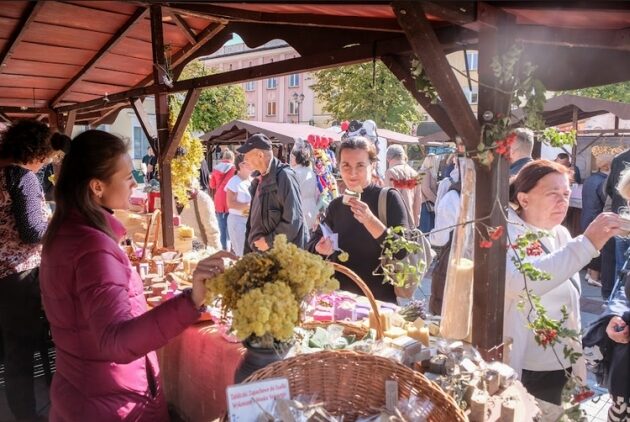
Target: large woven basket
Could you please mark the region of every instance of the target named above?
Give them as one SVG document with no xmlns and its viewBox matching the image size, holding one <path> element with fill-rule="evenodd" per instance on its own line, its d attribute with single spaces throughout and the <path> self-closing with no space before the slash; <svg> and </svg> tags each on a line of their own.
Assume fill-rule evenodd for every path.
<svg viewBox="0 0 630 422">
<path fill-rule="evenodd" d="M 245 382 L 249 382 L 278 377 L 284 377 L 288 379 L 292 398 L 300 394 L 315 395 L 318 402 L 323 402 L 324 407 L 334 415 L 344 415 L 344 420 L 352 421 L 359 417 L 375 414 L 385 405 L 385 380 L 394 380 L 398 382 L 399 399 L 413 396 L 431 401 L 432 405 L 426 415 L 426 420 L 434 422 L 450 422 L 467 421 L 468 419 L 452 398 L 445 393 L 441 388 L 421 374 L 405 366 L 387 358 L 346 350 L 338 350 L 299 355 L 272 364 L 252 374 Z"/>
<path fill-rule="evenodd" d="M 368 300 L 373 313 L 376 326 L 376 339 L 382 339 L 384 335 L 384 329 L 381 325 L 380 313 L 378 305 L 373 294 L 366 283 L 354 272 L 348 268 L 338 263 L 330 262 L 335 270 L 345 275 L 357 285 Z M 344 321 L 309 321 L 302 324 L 302 328 L 312 329 L 332 324 L 337 324 L 343 326 L 345 335 L 354 335 L 358 338 L 364 337 L 370 329 L 359 323 Z"/>
</svg>

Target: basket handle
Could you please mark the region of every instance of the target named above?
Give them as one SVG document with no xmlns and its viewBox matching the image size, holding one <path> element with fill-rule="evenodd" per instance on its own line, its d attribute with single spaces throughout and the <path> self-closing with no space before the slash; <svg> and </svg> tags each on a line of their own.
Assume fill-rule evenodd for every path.
<svg viewBox="0 0 630 422">
<path fill-rule="evenodd" d="M 151 230 L 154 224 L 156 224 L 156 219 L 157 221 L 156 230 L 154 236 L 154 248 L 157 241 L 158 237 L 159 224 L 159 220 L 160 210 L 156 209 L 151 215 L 149 219 L 148 225 L 146 230 L 142 252 L 140 258 L 142 261 L 145 257 L 147 247 Z"/>
<path fill-rule="evenodd" d="M 331 262 L 332 265 L 335 270 L 343 274 L 353 281 L 361 290 L 364 295 L 368 298 L 374 316 L 376 327 L 377 339 L 381 340 L 384 336 L 384 331 L 381 322 L 379 309 L 374 296 L 367 284 L 353 271 L 347 267 L 337 263 Z"/>
</svg>

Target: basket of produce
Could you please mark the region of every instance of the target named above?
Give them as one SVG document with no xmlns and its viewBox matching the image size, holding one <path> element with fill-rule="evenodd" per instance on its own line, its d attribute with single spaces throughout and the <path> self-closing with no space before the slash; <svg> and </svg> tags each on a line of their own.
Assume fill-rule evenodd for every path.
<svg viewBox="0 0 630 422">
<path fill-rule="evenodd" d="M 345 275 L 355 283 L 359 287 L 366 298 L 368 299 L 374 320 L 374 327 L 376 331 L 376 339 L 382 339 L 384 334 L 385 328 L 382 323 L 379 308 L 374 296 L 365 282 L 354 272 L 348 268 L 338 263 L 330 262 L 335 270 Z M 314 329 L 318 327 L 326 326 L 332 324 L 341 325 L 344 329 L 344 335 L 353 335 L 359 338 L 366 336 L 371 328 L 360 323 L 356 323 L 347 321 L 307 321 L 302 324 L 302 327 L 308 329 Z"/>
<path fill-rule="evenodd" d="M 386 381 L 392 380 L 397 382 L 399 400 L 413 399 L 422 412 L 423 420 L 439 422 L 447 421 L 454 422 L 468 420 L 464 413 L 457 405 L 455 401 L 438 386 L 423 375 L 391 359 L 348 350 L 338 350 L 299 355 L 276 362 L 252 374 L 245 382 L 250 382 L 279 377 L 288 379 L 291 396 L 316 396 L 318 400 L 330 414 L 339 416 L 343 415 L 345 420 L 353 421 L 359 417 L 374 415 L 378 415 L 385 406 L 385 387 Z"/>
</svg>

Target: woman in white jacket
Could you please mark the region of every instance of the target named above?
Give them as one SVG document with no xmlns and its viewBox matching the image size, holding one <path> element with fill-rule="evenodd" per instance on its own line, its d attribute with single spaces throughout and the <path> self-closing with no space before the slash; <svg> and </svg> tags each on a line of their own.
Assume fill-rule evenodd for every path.
<svg viewBox="0 0 630 422">
<path fill-rule="evenodd" d="M 562 319 L 561 307 L 565 305 L 569 315 L 564 327 L 581 332 L 580 311 L 580 284 L 579 271 L 591 261 L 609 238 L 620 233 L 621 219 L 614 213 L 602 213 L 588 226 L 583 235 L 572 238 L 566 228 L 561 225 L 568 211 L 570 191 L 568 169 L 548 160 L 537 160 L 527 164 L 513 181 L 510 190 L 510 199 L 517 209 L 509 211 L 508 242 L 514 244 L 518 236 L 531 232 L 547 231 L 549 235 L 542 238 L 539 253 L 527 256 L 525 261 L 551 276 L 551 280 L 532 281 L 519 272 L 513 260 L 517 256 L 511 248 L 507 255 L 504 318 L 504 336 L 514 338 L 509 364 L 520 373 L 522 382 L 531 394 L 540 399 L 560 405 L 562 390 L 571 371 L 585 382 L 585 368 L 582 360 L 574 367 L 564 356 L 562 347 L 566 344 L 578 352 L 582 352 L 580 343 L 561 338 L 555 345 L 544 348 L 537 344 L 534 334 L 527 324 L 536 317 L 525 297 L 525 288 L 540 298 L 541 304 L 546 310 L 548 317 L 558 321 Z M 520 310 L 518 304 L 524 300 L 526 309 Z"/>
</svg>

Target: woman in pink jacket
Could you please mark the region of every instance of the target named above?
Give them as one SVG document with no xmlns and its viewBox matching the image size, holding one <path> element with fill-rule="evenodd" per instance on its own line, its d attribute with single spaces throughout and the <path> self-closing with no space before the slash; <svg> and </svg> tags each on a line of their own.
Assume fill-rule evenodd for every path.
<svg viewBox="0 0 630 422">
<path fill-rule="evenodd" d="M 123 140 L 102 131 L 90 130 L 79 135 L 72 141 L 70 150 L 63 160 L 55 192 L 56 209 L 45 237 L 40 273 L 40 279 L 43 303 L 50 322 L 57 353 L 56 371 L 51 389 L 50 421 L 168 421 L 167 409 L 159 377 L 158 364 L 154 350 L 164 345 L 197 319 L 204 300 L 204 279 L 220 270 L 223 253 L 201 262 L 193 278 L 193 288 L 149 311 L 144 298 L 142 282 L 119 245 L 125 234 L 124 226 L 112 215 L 111 209 L 128 209 L 130 195 L 136 184 L 132 175 L 132 163 Z"/>
</svg>

